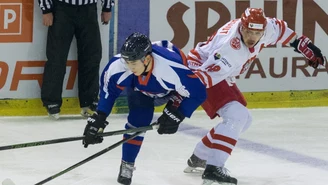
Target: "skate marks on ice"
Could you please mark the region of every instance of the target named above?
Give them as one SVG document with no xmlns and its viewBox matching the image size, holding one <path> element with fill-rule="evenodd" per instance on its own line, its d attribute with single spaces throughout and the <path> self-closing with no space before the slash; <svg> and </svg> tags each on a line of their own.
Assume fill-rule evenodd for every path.
<svg viewBox="0 0 328 185">
<path fill-rule="evenodd" d="M 314 150 L 318 143 L 310 147 L 303 147 L 307 143 L 299 137 L 285 142 L 293 142 L 300 148 L 290 148 L 281 149 L 280 145 L 268 142 L 266 144 L 251 142 L 256 140 L 248 136 L 252 134 L 258 137 L 257 126 L 266 137 L 271 137 L 274 141 L 278 134 L 283 135 L 277 132 L 275 137 L 268 134 L 277 131 L 266 128 L 254 121 L 249 134 L 243 135 L 227 164 L 232 176 L 238 178 L 238 185 L 298 185 L 303 184 L 326 185 L 328 181 L 327 164 L 327 157 L 320 155 L 320 150 Z M 187 174 L 182 171 L 187 167 L 186 161 L 190 156 L 196 143 L 204 136 L 211 127 L 213 123 L 206 123 L 207 116 L 202 112 L 197 112 L 192 119 L 187 119 L 185 123 L 181 124 L 180 133 L 168 136 L 160 136 L 155 132 L 149 132 L 138 159 L 137 169 L 134 174 L 132 185 L 201 185 L 202 181 L 200 175 Z M 107 138 L 102 145 L 96 145 L 85 151 L 80 142 L 45 146 L 32 149 L 22 149 L 4 152 L 0 152 L 0 182 L 6 178 L 11 178 L 18 185 L 31 185 L 69 166 L 102 149 L 113 142 L 122 138 L 116 136 L 111 139 Z M 16 118 L 8 118 L 4 119 L 0 117 L 0 145 L 36 140 L 51 139 L 58 137 L 75 136 L 80 134 L 86 124 L 84 120 L 74 120 L 44 121 L 48 119 L 38 117 Z M 118 173 L 121 151 L 118 149 L 75 170 L 49 182 L 49 185 L 61 184 L 70 185 L 117 185 L 116 179 Z M 320 117 L 312 114 L 319 111 L 306 109 L 306 113 L 295 115 L 300 126 L 309 121 L 298 118 L 299 115 L 305 115 L 313 120 L 310 122 L 322 122 L 321 130 L 326 129 L 326 118 L 322 115 L 322 120 L 314 120 Z M 121 129 L 126 121 L 126 115 L 119 116 L 113 115 L 110 119 L 110 130 Z M 313 132 L 312 127 L 305 127 L 294 131 L 304 135 Z M 265 110 L 262 114 L 270 119 L 275 115 L 282 115 L 279 113 L 273 113 L 269 116 Z M 318 142 L 325 140 L 323 134 L 316 136 Z M 305 150 L 310 151 L 312 157 L 306 155 Z M 286 121 L 285 116 L 281 116 L 281 122 Z M 289 125 L 293 130 L 295 125 Z"/>
<path fill-rule="evenodd" d="M 328 171 L 328 161 L 313 157 L 301 154 L 297 152 L 290 151 L 259 143 L 258 143 L 244 139 L 239 139 L 237 144 L 237 148 L 253 152 L 255 152 L 270 156 L 275 158 L 280 159 L 286 160 L 292 162 L 306 165 L 310 167 L 318 168 L 323 170 Z M 186 124 L 182 124 L 180 129 L 178 130 L 187 135 L 188 135 L 201 138 L 205 136 L 209 130 L 205 130 L 204 128 L 193 126 Z"/>
<path fill-rule="evenodd" d="M 242 149 L 256 152 L 276 158 L 286 160 L 290 162 L 301 164 L 311 167 L 316 168 L 323 170 L 328 171 L 328 161 L 309 156 L 304 155 L 296 152 L 286 150 L 277 148 L 262 144 L 248 141 L 248 140 L 241 139 L 240 138 L 238 147 Z"/>
</svg>

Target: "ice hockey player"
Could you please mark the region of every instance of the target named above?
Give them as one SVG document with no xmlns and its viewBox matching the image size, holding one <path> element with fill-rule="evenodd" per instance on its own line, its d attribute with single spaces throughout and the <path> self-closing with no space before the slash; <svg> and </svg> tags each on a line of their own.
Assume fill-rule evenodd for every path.
<svg viewBox="0 0 328 185">
<path fill-rule="evenodd" d="M 218 115 L 224 120 L 212 128 L 201 140 L 196 146 L 192 155 L 187 162 L 188 166 L 184 172 L 190 172 L 198 168 L 205 168 L 202 175 L 203 185 L 208 185 L 215 183 L 237 184 L 237 179 L 229 175 L 225 166 L 227 160 L 235 146 L 241 133 L 247 130 L 251 124 L 252 118 L 246 106 L 246 102 L 242 94 L 237 87 L 235 83 L 235 77 L 241 74 L 247 70 L 250 64 L 264 47 L 280 43 L 284 45 L 293 47 L 295 51 L 303 55 L 307 60 L 308 65 L 316 68 L 320 65 L 324 65 L 325 58 L 322 54 L 320 49 L 313 44 L 309 38 L 303 35 L 298 35 L 288 27 L 285 21 L 274 18 L 265 17 L 263 10 L 259 8 L 247 8 L 239 19 L 231 20 L 218 30 L 205 42 L 198 43 L 195 48 L 190 51 L 187 58 L 189 68 L 194 70 L 196 75 L 203 81 L 207 88 L 207 98 L 202 106 L 210 118 L 213 119 Z"/>
<path fill-rule="evenodd" d="M 83 143 L 86 148 L 90 144 L 102 143 L 103 138 L 96 134 L 102 132 L 109 123 L 105 120 L 111 112 L 115 100 L 120 94 L 124 88 L 127 88 L 127 93 L 129 112 L 125 129 L 147 126 L 151 124 L 154 112 L 154 107 L 157 102 L 167 102 L 162 114 L 158 119 L 159 127 L 157 131 L 160 134 L 171 134 L 176 133 L 180 123 L 187 117 L 190 117 L 206 98 L 206 88 L 200 80 L 186 65 L 186 58 L 182 51 L 176 47 L 169 41 L 159 41 L 152 44 L 147 36 L 139 33 L 132 33 L 126 40 L 121 49 L 120 53 L 112 58 L 107 65 L 104 70 L 101 77 L 100 98 L 98 104 L 97 113 L 88 118 L 84 133 L 85 137 Z M 141 146 L 144 139 L 144 134 L 129 141 L 122 146 L 122 160 L 117 181 L 121 184 L 127 185 L 131 184 L 132 177 L 135 166 L 135 161 Z M 126 133 L 124 137 L 130 137 Z"/>
</svg>

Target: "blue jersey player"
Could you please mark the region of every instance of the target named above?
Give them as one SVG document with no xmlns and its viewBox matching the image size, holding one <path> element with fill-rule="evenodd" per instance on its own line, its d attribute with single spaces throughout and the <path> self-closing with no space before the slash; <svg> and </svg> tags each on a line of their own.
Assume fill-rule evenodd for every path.
<svg viewBox="0 0 328 185">
<path fill-rule="evenodd" d="M 166 104 L 162 114 L 157 121 L 159 123 L 158 134 L 173 134 L 178 130 L 179 124 L 183 121 L 185 117 L 190 117 L 195 110 L 206 99 L 206 92 L 205 87 L 195 74 L 185 66 L 186 58 L 182 51 L 177 48 L 170 41 L 160 41 L 152 43 L 147 36 L 139 33 L 132 33 L 126 40 L 121 49 L 121 53 L 113 57 L 106 66 L 101 76 L 100 99 L 98 104 L 97 113 L 88 118 L 88 122 L 84 132 L 85 138 L 83 143 L 86 148 L 90 144 L 102 143 L 103 138 L 96 134 L 102 132 L 108 123 L 106 119 L 110 113 L 116 99 L 125 87 L 127 91 L 129 111 L 125 128 L 127 129 L 146 126 L 150 125 L 153 117 L 155 104 L 164 100 Z M 140 135 L 126 143 L 123 144 L 122 161 L 118 178 L 118 183 L 126 185 L 130 185 L 134 168 L 134 164 L 145 136 Z M 129 135 L 124 135 L 124 137 L 129 137 Z"/>
</svg>

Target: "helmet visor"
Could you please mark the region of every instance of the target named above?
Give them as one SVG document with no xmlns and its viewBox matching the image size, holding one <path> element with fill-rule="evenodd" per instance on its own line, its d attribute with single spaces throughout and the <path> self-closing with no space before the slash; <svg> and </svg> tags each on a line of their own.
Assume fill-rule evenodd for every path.
<svg viewBox="0 0 328 185">
<path fill-rule="evenodd" d="M 138 61 L 139 61 L 143 62 L 145 59 L 145 57 L 140 58 L 140 59 L 137 57 L 131 57 L 130 55 L 130 57 L 126 55 L 121 54 L 121 61 L 123 61 L 127 64 L 130 63 L 134 63 Z M 139 59 L 136 59 L 137 58 Z"/>
</svg>

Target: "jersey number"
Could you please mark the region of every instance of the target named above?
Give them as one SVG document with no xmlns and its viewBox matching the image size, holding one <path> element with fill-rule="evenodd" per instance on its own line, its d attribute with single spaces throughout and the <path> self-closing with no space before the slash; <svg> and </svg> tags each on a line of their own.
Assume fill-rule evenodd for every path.
<svg viewBox="0 0 328 185">
<path fill-rule="evenodd" d="M 210 72 L 216 72 L 220 70 L 221 68 L 221 67 L 214 64 L 211 65 L 207 67 L 206 68 L 207 71 Z"/>
</svg>

